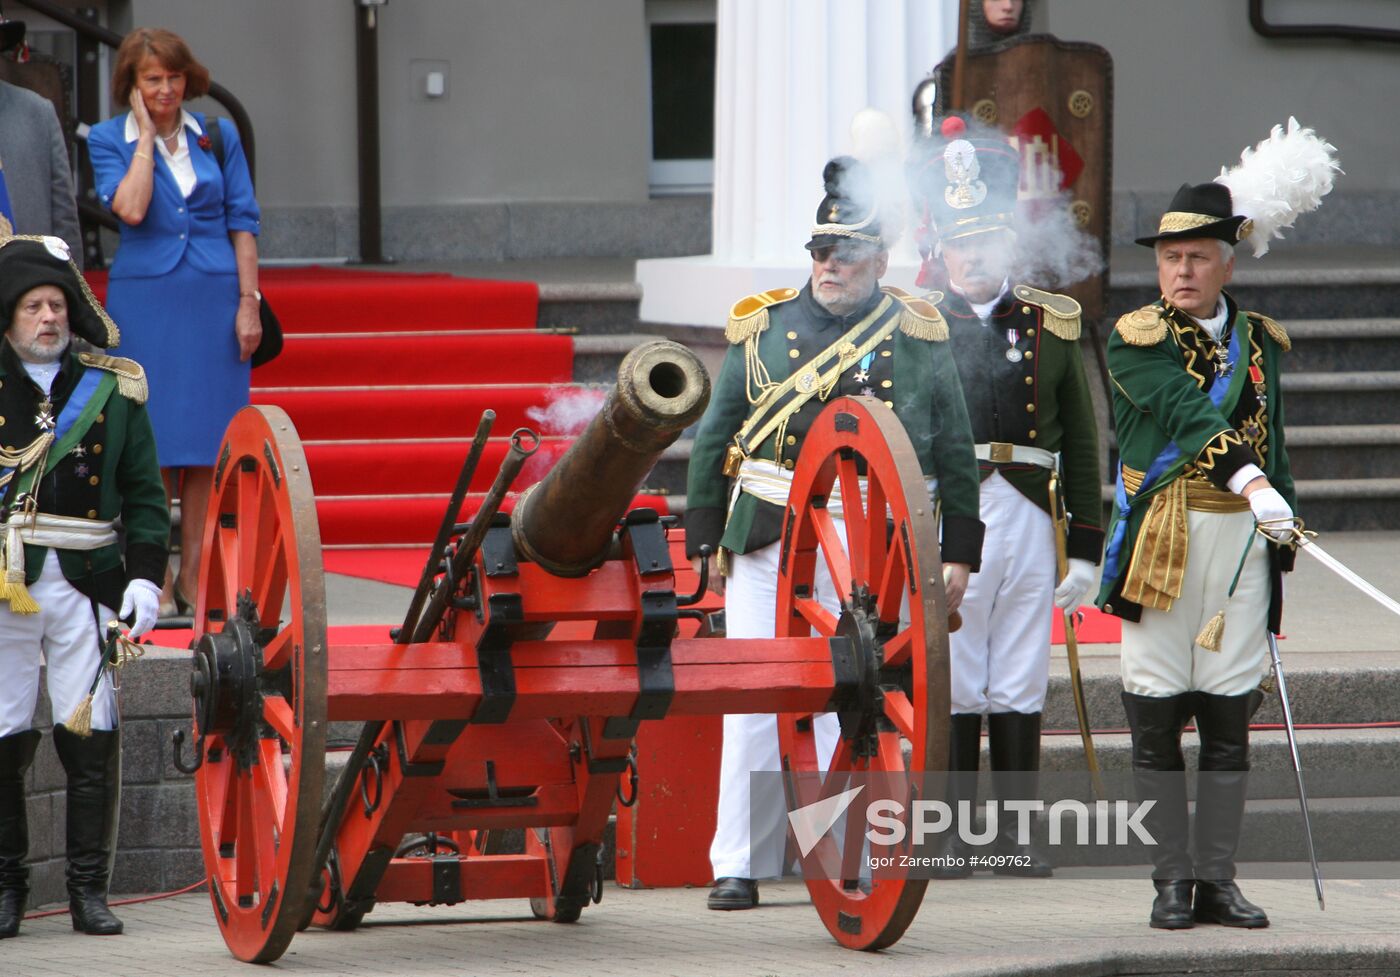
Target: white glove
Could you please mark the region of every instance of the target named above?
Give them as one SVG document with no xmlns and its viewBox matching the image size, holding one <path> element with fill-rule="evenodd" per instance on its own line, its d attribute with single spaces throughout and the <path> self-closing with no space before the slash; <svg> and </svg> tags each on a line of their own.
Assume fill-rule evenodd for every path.
<svg viewBox="0 0 1400 977">
<path fill-rule="evenodd" d="M 1071 611 L 1077 608 L 1083 601 L 1098 576 L 1097 568 L 1091 561 L 1070 557 L 1068 561 L 1066 575 L 1054 592 L 1054 603 L 1060 610 Z"/>
<path fill-rule="evenodd" d="M 156 622 L 158 616 L 161 590 L 154 582 L 141 578 L 134 578 L 129 583 L 124 593 L 119 615 L 123 620 L 134 613 L 134 619 L 128 636 L 132 639 L 136 639 L 148 632 Z"/>
<path fill-rule="evenodd" d="M 1281 542 L 1291 539 L 1293 534 L 1293 525 L 1291 521 L 1294 514 L 1280 493 L 1271 487 L 1254 490 L 1247 499 L 1260 529 L 1271 537 Z"/>
</svg>

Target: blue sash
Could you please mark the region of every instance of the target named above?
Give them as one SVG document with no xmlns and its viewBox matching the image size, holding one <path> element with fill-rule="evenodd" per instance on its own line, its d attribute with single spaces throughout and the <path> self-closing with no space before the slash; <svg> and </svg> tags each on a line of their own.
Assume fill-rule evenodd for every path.
<svg viewBox="0 0 1400 977">
<path fill-rule="evenodd" d="M 57 419 L 54 432 L 54 443 L 49 452 L 43 475 L 52 470 L 71 446 L 64 445 L 64 441 L 73 432 L 75 441 L 85 432 L 90 423 L 75 433 L 73 429 L 81 417 L 93 415 L 107 399 L 105 394 L 98 403 L 93 403 L 99 391 L 104 390 L 109 394 L 115 387 L 115 378 L 105 370 L 88 368 L 77 384 Z M 0 472 L 0 483 L 6 482 L 15 470 L 10 467 L 1 467 Z M 29 491 L 29 486 L 21 486 L 21 491 Z M 91 403 L 93 410 L 87 410 Z"/>
<path fill-rule="evenodd" d="M 14 213 L 6 185 L 3 168 L 3 160 L 0 160 L 0 215 L 8 224 L 9 233 L 16 233 L 14 226 Z M 0 232 L 5 231 L 5 226 L 0 223 Z"/>
<path fill-rule="evenodd" d="M 1119 576 L 1123 545 L 1126 539 L 1132 501 L 1148 493 L 1169 473 L 1174 476 L 1183 455 L 1175 442 L 1169 442 L 1149 466 L 1138 489 L 1130 500 L 1127 494 L 1120 462 L 1115 483 L 1115 505 L 1117 517 L 1112 535 L 1105 549 L 1103 580 L 1116 580 Z M 1216 379 L 1207 395 L 1218 410 L 1222 408 L 1231 391 L 1240 389 L 1241 384 L 1234 381 L 1243 344 L 1243 335 L 1249 331 L 1247 317 L 1240 313 L 1232 330 L 1227 357 L 1227 370 Z"/>
</svg>

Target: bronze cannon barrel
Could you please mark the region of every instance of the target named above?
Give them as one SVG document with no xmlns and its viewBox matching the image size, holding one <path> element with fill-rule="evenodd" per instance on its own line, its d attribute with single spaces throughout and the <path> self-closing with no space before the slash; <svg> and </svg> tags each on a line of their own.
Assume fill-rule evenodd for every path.
<svg viewBox="0 0 1400 977">
<path fill-rule="evenodd" d="M 517 552 L 560 577 L 582 576 L 603 562 L 610 548 L 616 526 L 628 510 L 641 483 L 664 451 L 703 413 L 710 396 L 710 379 L 701 361 L 686 347 L 663 340 L 640 345 L 623 358 L 617 381 L 598 413 L 573 445 L 545 477 L 522 495 L 511 520 Z"/>
</svg>

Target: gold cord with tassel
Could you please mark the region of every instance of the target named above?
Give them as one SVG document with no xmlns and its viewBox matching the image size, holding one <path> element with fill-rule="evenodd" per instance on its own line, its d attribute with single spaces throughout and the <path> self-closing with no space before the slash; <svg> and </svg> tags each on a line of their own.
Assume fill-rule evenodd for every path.
<svg viewBox="0 0 1400 977">
<path fill-rule="evenodd" d="M 1229 604 L 1235 593 L 1245 563 L 1254 541 L 1255 528 L 1251 525 L 1250 533 L 1240 557 L 1223 607 L 1208 620 L 1196 637 L 1196 643 L 1206 651 L 1219 652 L 1222 647 L 1226 615 Z"/>
<path fill-rule="evenodd" d="M 130 662 L 142 657 L 144 650 L 120 632 L 119 622 L 113 621 L 108 624 L 106 641 L 103 646 L 102 661 L 87 694 L 63 725 L 76 736 L 87 738 L 92 734 L 91 720 L 93 701 L 104 672 L 110 668 L 114 673 Z M 117 688 L 114 681 L 113 688 Z"/>
</svg>

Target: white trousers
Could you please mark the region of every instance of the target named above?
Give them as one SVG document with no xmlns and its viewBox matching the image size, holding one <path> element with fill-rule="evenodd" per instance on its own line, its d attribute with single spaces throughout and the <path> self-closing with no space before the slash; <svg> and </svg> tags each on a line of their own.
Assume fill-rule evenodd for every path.
<svg viewBox="0 0 1400 977">
<path fill-rule="evenodd" d="M 1266 540 L 1255 532 L 1252 512 L 1216 513 L 1187 510 L 1189 545 L 1181 596 L 1168 612 L 1144 607 L 1139 623 L 1122 623 L 1121 668 L 1125 691 L 1142 696 L 1164 697 L 1188 691 L 1200 691 L 1220 695 L 1240 695 L 1254 690 L 1270 669 L 1266 633 L 1270 588 Z M 1196 644 L 1196 637 L 1205 624 L 1221 609 L 1227 611 L 1220 651 L 1210 652 Z M 1226 604 L 1229 588 L 1247 545 L 1249 550 L 1233 597 Z"/>
<path fill-rule="evenodd" d="M 1053 525 L 1049 515 L 996 472 L 980 484 L 980 516 L 986 527 L 980 572 L 972 574 L 960 609 L 963 625 L 950 636 L 951 664 L 951 701 L 953 713 L 1040 712 L 1047 691 L 1054 588 L 1056 583 Z"/>
<path fill-rule="evenodd" d="M 47 667 L 47 684 L 54 724 L 65 722 L 86 696 L 99 669 L 101 642 L 91 603 L 64 578 L 55 551 L 50 548 L 40 578 L 27 588 L 41 609 L 34 615 L 13 614 L 5 602 L 0 605 L 0 736 L 31 729 L 38 698 L 42 655 Z M 92 729 L 114 730 L 117 716 L 116 699 L 109 672 L 104 672 L 93 699 Z M 117 616 L 110 608 L 99 604 L 100 619 L 105 622 Z"/>
<path fill-rule="evenodd" d="M 786 806 L 779 776 L 759 778 L 760 793 L 752 794 L 750 772 L 780 770 L 780 752 L 775 714 L 729 714 L 724 719 L 716 831 L 709 850 L 714 877 L 771 878 L 783 876 L 786 841 Z M 746 554 L 731 555 L 731 572 L 726 582 L 725 599 L 727 636 L 731 638 L 774 638 L 775 612 L 780 542 Z M 814 725 L 818 757 L 824 769 L 829 763 L 839 735 L 839 725 L 834 714 L 817 715 Z M 840 601 L 823 561 L 818 557 L 814 581 L 814 594 L 827 609 L 839 614 Z"/>
</svg>

